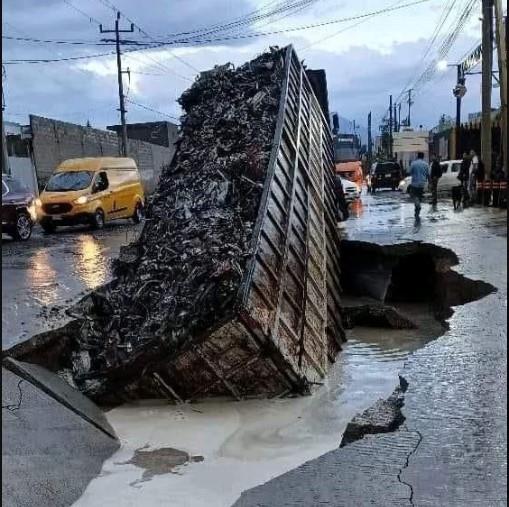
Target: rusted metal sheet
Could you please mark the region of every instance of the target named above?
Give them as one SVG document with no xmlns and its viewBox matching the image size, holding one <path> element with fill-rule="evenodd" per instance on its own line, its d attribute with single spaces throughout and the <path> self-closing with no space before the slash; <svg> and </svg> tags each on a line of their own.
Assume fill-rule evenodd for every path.
<svg viewBox="0 0 509 507">
<path fill-rule="evenodd" d="M 291 46 L 286 49 L 286 72 L 275 137 L 261 203 L 252 241 L 253 254 L 239 293 L 236 319 L 225 324 L 205 340 L 177 357 L 168 370 L 168 378 L 174 388 L 188 398 L 226 394 L 239 398 L 261 395 L 277 396 L 291 391 L 307 392 L 310 386 L 321 381 L 335 357 L 344 338 L 339 305 L 339 240 L 334 217 L 333 178 L 333 149 L 329 126 L 304 70 Z"/>
</svg>

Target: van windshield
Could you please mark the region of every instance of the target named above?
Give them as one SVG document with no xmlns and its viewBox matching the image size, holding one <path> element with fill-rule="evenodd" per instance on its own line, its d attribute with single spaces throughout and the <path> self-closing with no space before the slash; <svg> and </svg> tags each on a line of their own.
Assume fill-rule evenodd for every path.
<svg viewBox="0 0 509 507">
<path fill-rule="evenodd" d="M 94 172 L 88 171 L 73 171 L 71 172 L 65 172 L 54 174 L 49 180 L 46 186 L 46 191 L 58 192 L 78 190 L 82 190 L 90 186 Z"/>
</svg>

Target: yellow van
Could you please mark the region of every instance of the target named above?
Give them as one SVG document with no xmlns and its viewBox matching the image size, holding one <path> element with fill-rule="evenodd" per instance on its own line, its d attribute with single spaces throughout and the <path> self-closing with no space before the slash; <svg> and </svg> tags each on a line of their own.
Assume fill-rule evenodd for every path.
<svg viewBox="0 0 509 507">
<path fill-rule="evenodd" d="M 68 159 L 58 166 L 48 181 L 44 190 L 36 201 L 38 216 L 42 227 L 47 233 L 54 232 L 58 225 L 90 224 L 92 228 L 101 229 L 106 222 L 117 219 L 132 218 L 136 224 L 142 219 L 144 204 L 144 193 L 136 163 L 131 158 L 109 157 Z"/>
</svg>

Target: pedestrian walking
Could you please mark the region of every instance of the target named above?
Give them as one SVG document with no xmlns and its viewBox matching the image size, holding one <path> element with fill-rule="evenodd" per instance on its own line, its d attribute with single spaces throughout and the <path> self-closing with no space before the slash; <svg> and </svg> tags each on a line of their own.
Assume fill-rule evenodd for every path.
<svg viewBox="0 0 509 507">
<path fill-rule="evenodd" d="M 418 220 L 420 215 L 421 207 L 421 203 L 424 191 L 424 188 L 429 178 L 429 167 L 428 163 L 424 161 L 424 153 L 420 152 L 417 155 L 417 159 L 413 161 L 410 167 L 411 185 L 411 192 L 414 202 L 414 207 L 415 219 Z"/>
<path fill-rule="evenodd" d="M 438 158 L 433 156 L 433 160 L 431 166 L 431 171 L 430 180 L 432 196 L 432 204 L 433 208 L 436 208 L 438 199 L 438 184 L 439 180 L 442 175 L 442 170 Z"/>
<path fill-rule="evenodd" d="M 476 202 L 476 190 L 477 174 L 479 163 L 479 158 L 474 150 L 470 150 L 470 156 L 471 162 L 469 170 L 469 182 L 468 184 L 469 198 L 471 202 Z"/>
<path fill-rule="evenodd" d="M 469 182 L 470 170 L 471 161 L 467 153 L 465 152 L 462 160 L 458 177 L 461 183 L 462 189 L 463 206 L 466 207 L 468 204 L 469 199 L 468 186 Z"/>
</svg>

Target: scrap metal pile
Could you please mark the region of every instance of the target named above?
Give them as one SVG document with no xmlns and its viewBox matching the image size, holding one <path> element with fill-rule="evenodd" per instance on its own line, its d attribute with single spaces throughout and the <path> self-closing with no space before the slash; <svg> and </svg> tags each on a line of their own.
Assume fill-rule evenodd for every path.
<svg viewBox="0 0 509 507">
<path fill-rule="evenodd" d="M 184 114 L 176 153 L 171 165 L 165 169 L 147 212 L 147 221 L 139 240 L 123 250 L 114 267 L 114 281 L 86 297 L 74 314 L 76 321 L 52 335 L 61 355 L 46 362 L 46 366 L 56 370 L 91 398 L 105 403 L 143 397 L 164 397 L 180 400 L 227 394 L 239 399 L 250 396 L 272 396 L 292 392 L 303 393 L 322 378 L 344 339 L 339 315 L 338 244 L 333 215 L 332 151 L 329 130 L 305 73 L 291 46 L 283 49 L 276 48 L 237 68 L 229 64 L 204 72 L 180 98 Z M 42 362 L 32 350 L 24 359 Z"/>
</svg>

